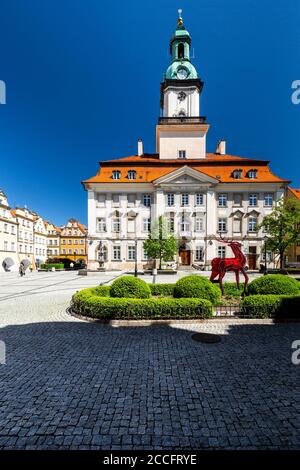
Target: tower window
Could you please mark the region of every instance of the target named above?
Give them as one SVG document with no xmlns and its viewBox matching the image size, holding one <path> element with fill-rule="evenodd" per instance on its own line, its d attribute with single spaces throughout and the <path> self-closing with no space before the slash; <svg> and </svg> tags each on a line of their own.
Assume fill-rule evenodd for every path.
<svg viewBox="0 0 300 470">
<path fill-rule="evenodd" d="M 186 150 L 179 150 L 178 153 L 178 158 L 181 159 L 185 159 L 186 157 Z"/>
<path fill-rule="evenodd" d="M 136 178 L 136 171 L 134 170 L 129 170 L 128 173 L 128 179 L 133 180 L 137 179 Z"/>
<path fill-rule="evenodd" d="M 184 58 L 184 44 L 182 43 L 181 42 L 178 46 L 178 58 L 180 59 Z"/>
</svg>

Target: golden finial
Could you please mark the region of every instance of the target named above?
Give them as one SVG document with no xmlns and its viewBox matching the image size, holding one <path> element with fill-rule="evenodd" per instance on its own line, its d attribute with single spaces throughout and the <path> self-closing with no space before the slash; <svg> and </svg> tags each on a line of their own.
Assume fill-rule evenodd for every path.
<svg viewBox="0 0 300 470">
<path fill-rule="evenodd" d="M 178 23 L 177 21 L 178 26 L 182 26 L 183 25 L 182 10 L 183 9 L 178 9 L 178 16 L 179 14 Z"/>
</svg>

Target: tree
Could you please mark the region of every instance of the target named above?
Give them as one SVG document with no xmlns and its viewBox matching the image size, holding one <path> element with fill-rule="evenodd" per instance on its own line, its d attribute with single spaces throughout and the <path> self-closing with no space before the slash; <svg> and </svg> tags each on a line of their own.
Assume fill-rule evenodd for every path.
<svg viewBox="0 0 300 470">
<path fill-rule="evenodd" d="M 300 242 L 300 201 L 293 199 L 289 199 L 282 203 L 279 204 L 270 215 L 264 217 L 263 222 L 258 227 L 258 229 L 263 228 L 268 238 L 266 242 L 266 248 L 272 251 L 279 256 L 280 262 L 280 269 L 284 269 L 284 256 L 288 248 L 294 244 Z"/>
<path fill-rule="evenodd" d="M 173 259 L 176 253 L 178 248 L 178 244 L 177 240 L 171 232 L 170 232 L 168 224 L 164 218 L 161 215 L 156 222 L 152 225 L 150 233 L 148 239 L 144 243 L 144 249 L 148 257 L 154 259 L 159 259 L 159 269 L 163 268 L 162 267 L 162 261 L 169 261 Z"/>
</svg>

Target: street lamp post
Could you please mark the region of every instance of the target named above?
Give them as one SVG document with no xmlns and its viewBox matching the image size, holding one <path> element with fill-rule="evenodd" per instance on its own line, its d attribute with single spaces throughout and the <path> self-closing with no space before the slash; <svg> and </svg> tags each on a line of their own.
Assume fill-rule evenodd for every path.
<svg viewBox="0 0 300 470">
<path fill-rule="evenodd" d="M 265 257 L 264 262 L 264 275 L 267 275 L 267 242 L 268 238 L 266 235 L 264 238 L 264 259 Z"/>
<path fill-rule="evenodd" d="M 135 238 L 135 265 L 134 276 L 136 277 L 138 276 L 138 272 L 137 257 L 137 238 Z"/>
</svg>

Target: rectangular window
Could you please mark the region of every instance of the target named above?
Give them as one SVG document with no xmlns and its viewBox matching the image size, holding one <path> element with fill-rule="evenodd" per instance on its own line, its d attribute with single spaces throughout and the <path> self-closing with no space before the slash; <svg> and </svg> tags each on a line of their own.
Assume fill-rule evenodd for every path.
<svg viewBox="0 0 300 470">
<path fill-rule="evenodd" d="M 204 251 L 203 247 L 196 247 L 195 254 L 195 260 L 200 262 L 204 261 Z"/>
<path fill-rule="evenodd" d="M 62 254 L 66 254 L 66 249 L 62 249 Z"/>
<path fill-rule="evenodd" d="M 145 249 L 143 249 L 143 260 L 148 261 L 146 260 L 150 260 L 149 259 L 147 252 L 146 253 Z"/>
<path fill-rule="evenodd" d="M 131 193 L 127 195 L 127 201 L 129 206 L 134 206 L 136 201 L 136 194 Z"/>
<path fill-rule="evenodd" d="M 72 254 L 72 249 L 69 249 L 68 252 L 70 254 Z"/>
<path fill-rule="evenodd" d="M 66 244 L 66 240 L 64 238 L 62 241 L 63 246 L 64 245 Z"/>
<path fill-rule="evenodd" d="M 130 245 L 129 247 L 128 245 L 128 260 L 131 261 L 135 261 L 135 247 L 134 245 Z"/>
<path fill-rule="evenodd" d="M 15 251 L 15 243 L 13 242 L 11 242 L 11 251 Z"/>
<path fill-rule="evenodd" d="M 226 207 L 227 205 L 227 194 L 218 194 L 218 207 Z"/>
<path fill-rule="evenodd" d="M 4 232 L 7 233 L 8 233 L 8 224 L 6 223 L 4 223 Z"/>
<path fill-rule="evenodd" d="M 168 193 L 167 196 L 167 206 L 172 207 L 170 206 L 174 206 L 175 202 L 175 200 L 174 193 Z"/>
<path fill-rule="evenodd" d="M 120 194 L 112 194 L 112 205 L 115 207 L 119 207 L 120 203 Z"/>
<path fill-rule="evenodd" d="M 238 193 L 234 193 L 233 196 L 233 205 L 236 206 L 240 207 L 242 204 L 242 194 Z"/>
<path fill-rule="evenodd" d="M 69 239 L 68 242 L 69 246 L 70 245 L 72 244 L 72 240 Z"/>
<path fill-rule="evenodd" d="M 202 206 L 204 203 L 204 197 L 203 193 L 197 193 L 196 196 L 195 204 L 198 206 Z"/>
<path fill-rule="evenodd" d="M 178 150 L 178 158 L 181 159 L 185 159 L 186 157 L 186 150 Z"/>
<path fill-rule="evenodd" d="M 15 234 L 15 227 L 13 224 L 11 227 L 11 234 Z"/>
<path fill-rule="evenodd" d="M 252 217 L 249 217 L 248 227 L 248 231 L 251 232 L 256 232 L 257 230 L 257 217 L 250 216 Z"/>
<path fill-rule="evenodd" d="M 113 261 L 120 261 L 121 259 L 121 247 L 118 245 L 114 245 L 113 247 L 112 254 L 113 256 L 112 257 Z"/>
<path fill-rule="evenodd" d="M 104 194 L 98 194 L 97 198 L 98 200 L 98 202 L 100 206 L 104 206 L 105 204 L 106 195 Z"/>
<path fill-rule="evenodd" d="M 150 207 L 151 205 L 151 195 L 149 194 L 144 194 L 143 197 L 143 205 L 147 207 Z"/>
<path fill-rule="evenodd" d="M 97 221 L 97 231 L 100 232 L 106 232 L 106 219 L 104 218 L 98 218 Z"/>
<path fill-rule="evenodd" d="M 195 220 L 195 231 L 198 232 L 202 232 L 204 229 L 204 222 L 203 217 L 197 217 Z"/>
<path fill-rule="evenodd" d="M 235 217 L 233 220 L 233 232 L 236 233 L 241 233 L 242 231 L 242 219 L 239 217 Z"/>
<path fill-rule="evenodd" d="M 266 256 L 266 260 L 267 262 L 271 262 L 272 260 L 272 253 L 271 251 L 267 251 Z M 265 261 L 265 254 L 264 249 L 262 253 L 261 252 L 261 257 L 262 261 Z"/>
<path fill-rule="evenodd" d="M 127 221 L 127 232 L 130 233 L 134 233 L 135 231 L 135 219 L 129 218 Z"/>
<path fill-rule="evenodd" d="M 271 193 L 265 193 L 264 196 L 264 206 L 267 207 L 272 207 L 273 205 L 273 194 Z"/>
<path fill-rule="evenodd" d="M 84 240 L 82 238 L 80 241 L 80 244 L 84 244 Z"/>
<path fill-rule="evenodd" d="M 181 195 L 181 206 L 188 206 L 189 204 L 189 195 L 188 193 L 184 193 L 182 194 Z"/>
<path fill-rule="evenodd" d="M 173 233 L 174 233 L 175 229 L 175 220 L 174 215 L 170 215 L 168 219 L 168 227 L 170 232 Z"/>
<path fill-rule="evenodd" d="M 151 219 L 149 218 L 144 218 L 143 221 L 143 232 L 149 232 L 151 228 Z"/>
<path fill-rule="evenodd" d="M 218 249 L 218 257 L 221 258 L 225 258 L 226 256 L 226 247 L 224 246 L 219 246 Z"/>
<path fill-rule="evenodd" d="M 227 219 L 225 218 L 219 218 L 218 221 L 218 232 L 227 232 Z"/>
<path fill-rule="evenodd" d="M 84 249 L 80 249 L 80 254 L 84 254 Z"/>
<path fill-rule="evenodd" d="M 112 224 L 112 232 L 116 233 L 120 233 L 120 219 L 119 217 L 115 217 L 114 219 L 113 217 Z"/>
<path fill-rule="evenodd" d="M 258 201 L 257 195 L 256 193 L 253 193 L 249 194 L 249 205 L 253 207 L 253 206 L 257 206 L 257 199 Z"/>
<path fill-rule="evenodd" d="M 4 251 L 8 251 L 8 242 L 6 241 L 4 241 Z"/>
</svg>

